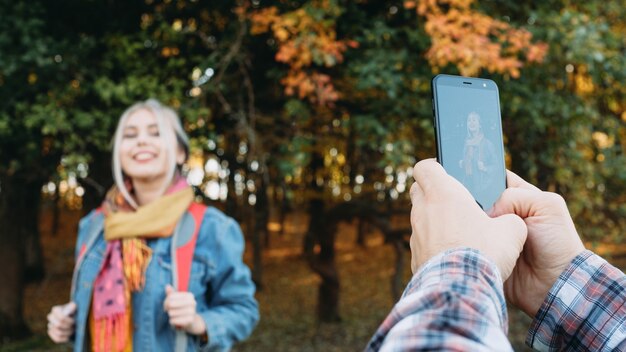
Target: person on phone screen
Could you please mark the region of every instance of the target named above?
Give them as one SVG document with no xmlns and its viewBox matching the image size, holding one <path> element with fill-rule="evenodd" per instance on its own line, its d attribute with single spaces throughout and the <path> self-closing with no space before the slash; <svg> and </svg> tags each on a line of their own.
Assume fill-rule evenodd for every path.
<svg viewBox="0 0 626 352">
<path fill-rule="evenodd" d="M 189 154 L 189 142 L 175 111 L 151 99 L 131 105 L 120 117 L 113 141 L 113 172 L 115 184 L 108 192 L 102 205 L 80 221 L 75 254 L 76 260 L 69 303 L 53 307 L 48 317 L 48 334 L 55 343 L 74 341 L 74 351 L 156 351 L 229 350 L 231 346 L 249 335 L 259 319 L 258 306 L 254 296 L 255 288 L 248 268 L 242 261 L 244 240 L 238 224 L 215 208 L 194 202 L 194 192 L 180 171 Z"/>
<path fill-rule="evenodd" d="M 514 351 L 507 337 L 508 323 L 507 302 L 520 309 L 533 319 L 525 342 L 534 349 L 542 351 L 626 351 L 626 275 L 593 252 L 586 249 L 577 232 L 564 199 L 557 194 L 542 191 L 511 172 L 507 172 L 507 188 L 488 213 L 479 208 L 471 194 L 436 161 L 431 159 L 420 161 L 413 169 L 414 183 L 411 187 L 411 268 L 414 274 L 402 297 L 381 325 L 366 348 L 367 352 L 382 351 Z"/>
<path fill-rule="evenodd" d="M 477 199 L 480 199 L 480 194 L 485 192 L 490 187 L 493 172 L 495 152 L 493 143 L 485 137 L 481 124 L 481 116 L 476 112 L 470 112 L 467 117 L 467 133 L 464 145 L 463 154 L 463 158 L 459 162 L 459 166 L 463 171 L 463 178 L 462 183 L 475 194 Z"/>
</svg>

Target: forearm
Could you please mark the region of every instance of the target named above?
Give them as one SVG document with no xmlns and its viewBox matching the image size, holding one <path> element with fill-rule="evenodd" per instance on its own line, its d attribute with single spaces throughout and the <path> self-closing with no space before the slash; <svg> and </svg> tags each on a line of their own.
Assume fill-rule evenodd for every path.
<svg viewBox="0 0 626 352">
<path fill-rule="evenodd" d="M 567 269 L 562 273 L 548 293 L 531 326 L 526 341 L 528 345 L 536 349 L 554 351 L 570 348 L 588 350 L 626 350 L 626 275 L 589 250 L 576 257 Z"/>
<path fill-rule="evenodd" d="M 400 300 L 378 330 L 367 347 L 368 351 L 385 350 L 411 350 L 416 349 L 447 350 L 496 350 L 501 351 L 512 350 L 506 336 L 507 322 L 506 309 L 502 287 L 502 280 L 496 266 L 477 251 L 468 249 L 455 249 L 436 256 L 427 262 L 412 279 Z"/>
</svg>

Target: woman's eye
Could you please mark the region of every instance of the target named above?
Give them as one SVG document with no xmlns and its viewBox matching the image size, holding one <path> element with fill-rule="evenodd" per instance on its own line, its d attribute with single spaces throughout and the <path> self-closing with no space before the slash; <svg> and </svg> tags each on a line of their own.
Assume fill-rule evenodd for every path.
<svg viewBox="0 0 626 352">
<path fill-rule="evenodd" d="M 123 138 L 126 139 L 130 139 L 138 137 L 136 133 L 125 133 L 127 134 L 123 134 Z"/>
<path fill-rule="evenodd" d="M 149 136 L 156 137 L 160 136 L 159 135 L 159 130 L 157 126 L 150 126 L 147 130 Z"/>
</svg>

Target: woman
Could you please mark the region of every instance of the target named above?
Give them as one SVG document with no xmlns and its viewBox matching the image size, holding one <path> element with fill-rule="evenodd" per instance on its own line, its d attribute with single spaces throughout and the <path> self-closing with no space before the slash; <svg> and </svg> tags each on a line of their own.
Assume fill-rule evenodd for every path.
<svg viewBox="0 0 626 352">
<path fill-rule="evenodd" d="M 475 112 L 470 112 L 467 117 L 467 133 L 464 145 L 463 158 L 459 162 L 459 166 L 464 170 L 464 176 L 462 182 L 471 192 L 477 200 L 482 200 L 485 192 L 491 187 L 495 153 L 494 146 L 485 136 L 481 126 L 480 115 Z"/>
<path fill-rule="evenodd" d="M 48 333 L 52 340 L 58 343 L 74 340 L 74 351 L 147 351 L 228 350 L 234 342 L 242 340 L 250 334 L 259 317 L 249 270 L 242 261 L 244 242 L 238 224 L 215 208 L 203 206 L 193 202 L 193 191 L 179 172 L 188 155 L 188 139 L 175 112 L 154 99 L 134 104 L 122 114 L 114 137 L 113 170 L 115 185 L 108 193 L 102 206 L 81 220 L 76 248 L 77 263 L 74 271 L 70 303 L 54 307 L 48 316 Z"/>
</svg>

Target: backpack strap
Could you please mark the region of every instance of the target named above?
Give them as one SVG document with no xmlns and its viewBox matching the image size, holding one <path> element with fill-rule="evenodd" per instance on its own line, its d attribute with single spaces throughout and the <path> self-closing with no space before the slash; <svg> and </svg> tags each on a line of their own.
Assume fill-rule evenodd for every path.
<svg viewBox="0 0 626 352">
<path fill-rule="evenodd" d="M 184 214 L 175 231 L 172 243 L 172 263 L 174 266 L 172 275 L 174 288 L 178 291 L 188 291 L 192 262 L 198 235 L 207 206 L 198 203 L 192 202 L 188 209 Z M 174 351 L 179 352 L 184 352 L 187 348 L 187 335 L 181 330 L 176 330 L 175 339 Z"/>
<path fill-rule="evenodd" d="M 75 259 L 76 262 L 82 261 L 83 256 L 86 252 L 88 246 L 90 246 L 97 235 L 103 230 L 104 226 L 104 217 L 102 207 L 98 207 L 94 212 L 92 216 L 91 225 L 88 233 L 85 239 L 83 239 L 82 244 L 79 250 L 78 254 Z"/>
<path fill-rule="evenodd" d="M 198 235 L 207 206 L 194 202 L 192 202 L 182 219 L 182 223 L 174 243 L 175 248 L 176 272 L 177 279 L 174 281 L 175 287 L 178 291 L 188 291 L 190 275 L 193 258 Z"/>
<path fill-rule="evenodd" d="M 81 239 L 82 244 L 80 246 L 78 254 L 75 259 L 75 265 L 73 270 L 70 294 L 70 300 L 74 300 L 77 282 L 77 276 L 86 254 L 87 250 L 91 248 L 104 228 L 104 215 L 101 208 L 97 208 L 89 221 L 87 232 L 85 237 Z"/>
</svg>

